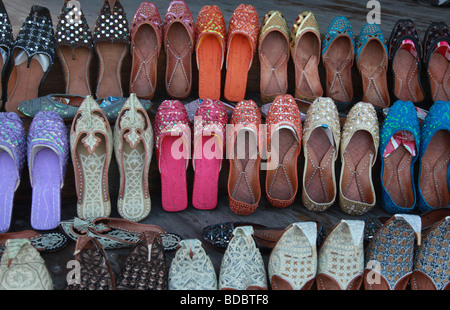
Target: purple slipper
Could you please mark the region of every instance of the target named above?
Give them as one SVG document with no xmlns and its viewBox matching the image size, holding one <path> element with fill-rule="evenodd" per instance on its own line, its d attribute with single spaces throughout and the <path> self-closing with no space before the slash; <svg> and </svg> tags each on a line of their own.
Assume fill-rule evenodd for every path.
<svg viewBox="0 0 450 310">
<path fill-rule="evenodd" d="M 69 145 L 68 138 L 68 132 L 63 120 L 56 112 L 41 111 L 34 117 L 29 129 L 28 138 L 28 161 L 30 181 L 32 188 L 31 225 L 35 230 L 48 230 L 56 228 L 59 224 L 61 216 L 61 192 L 64 182 Z"/>
<path fill-rule="evenodd" d="M 0 232 L 2 233 L 9 230 L 12 216 L 13 201 L 15 192 L 19 186 L 21 173 L 24 165 L 26 153 L 26 133 L 20 118 L 15 112 L 4 112 L 0 114 Z"/>
</svg>

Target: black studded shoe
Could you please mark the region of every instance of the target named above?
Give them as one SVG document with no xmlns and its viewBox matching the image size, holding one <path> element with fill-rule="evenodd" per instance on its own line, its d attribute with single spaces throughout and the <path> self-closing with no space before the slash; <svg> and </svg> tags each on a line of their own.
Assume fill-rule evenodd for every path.
<svg viewBox="0 0 450 310">
<path fill-rule="evenodd" d="M 1 71 L 0 82 L 1 87 L 0 94 L 0 100 L 4 101 L 3 100 L 3 88 L 4 90 L 3 83 L 3 78 L 7 68 L 7 64 L 9 63 L 9 57 L 13 42 L 14 41 L 12 28 L 8 14 L 2 0 L 0 0 L 0 46 L 1 50 L 0 65 L 0 73 Z"/>
</svg>

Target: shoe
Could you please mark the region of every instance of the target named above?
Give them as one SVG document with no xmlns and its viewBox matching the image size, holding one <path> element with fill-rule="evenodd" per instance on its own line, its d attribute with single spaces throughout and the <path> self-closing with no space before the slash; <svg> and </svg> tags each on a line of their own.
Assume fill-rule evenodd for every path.
<svg viewBox="0 0 450 310">
<path fill-rule="evenodd" d="M 218 288 L 217 278 L 215 270 L 211 260 L 204 249 L 200 240 L 196 239 L 190 239 L 181 241 L 173 259 L 169 271 L 169 290 L 217 290 Z"/>
<path fill-rule="evenodd" d="M 74 259 L 78 262 L 80 270 L 80 279 L 68 279 L 65 290 L 115 290 L 114 274 L 106 254 L 100 243 L 94 237 L 86 236 L 82 236 L 77 241 L 75 246 Z"/>
<path fill-rule="evenodd" d="M 70 144 L 72 161 L 74 169 L 75 180 L 77 196 L 77 215 L 81 218 L 109 217 L 111 210 L 108 181 L 108 173 L 113 150 L 113 137 L 110 125 L 105 115 L 100 107 L 91 96 L 87 96 L 79 108 L 71 127 L 70 136 Z"/>
<path fill-rule="evenodd" d="M 11 222 L 14 196 L 20 184 L 23 167 L 26 160 L 27 141 L 26 134 L 23 123 L 17 114 L 13 112 L 2 112 L 0 115 L 0 173 L 2 181 L 2 186 L 0 192 L 0 232 L 4 233 L 9 230 Z"/>
<path fill-rule="evenodd" d="M 412 102 L 408 102 L 396 101 L 391 107 L 383 123 L 380 134 L 381 183 L 382 205 L 385 211 L 392 214 L 410 212 L 414 209 L 416 202 L 416 193 L 414 183 L 414 164 L 418 156 L 420 145 L 420 127 L 415 108 Z"/>
<path fill-rule="evenodd" d="M 50 230 L 58 227 L 61 217 L 61 193 L 64 183 L 67 163 L 69 156 L 69 140 L 68 131 L 61 117 L 55 112 L 39 112 L 33 119 L 29 128 L 27 146 L 29 174 L 32 188 L 31 215 L 31 226 L 37 230 Z"/>
<path fill-rule="evenodd" d="M 64 0 L 56 30 L 56 51 L 62 66 L 64 72 L 65 86 L 65 93 L 69 95 L 74 95 L 83 96 L 92 95 L 91 91 L 90 72 L 90 67 L 94 52 L 91 32 L 85 16 L 81 8 L 72 5 L 69 0 Z"/>
<path fill-rule="evenodd" d="M 186 171 L 188 167 L 191 151 L 191 131 L 188 116 L 183 104 L 177 100 L 164 100 L 159 107 L 155 119 L 154 128 L 156 155 L 161 176 L 161 192 L 162 206 L 165 211 L 172 212 L 177 212 L 186 209 L 188 203 Z M 172 190 L 176 188 L 176 193 Z"/>
<path fill-rule="evenodd" d="M 318 24 L 314 14 L 309 11 L 303 11 L 297 18 L 292 28 L 290 36 L 290 45 L 291 53 L 295 69 L 295 98 L 307 101 L 312 102 L 317 98 L 323 96 L 323 90 L 319 74 L 319 66 L 321 55 L 321 38 Z"/>
<path fill-rule="evenodd" d="M 166 54 L 166 67 L 165 84 L 168 95 L 173 99 L 177 99 L 181 100 L 186 98 L 190 95 L 192 87 L 192 54 L 194 50 L 195 36 L 195 23 L 188 7 L 183 0 L 173 0 L 170 4 L 165 17 L 164 24 L 164 43 Z"/>
<path fill-rule="evenodd" d="M 101 108 L 106 117 L 111 125 L 111 126 L 116 123 L 117 119 L 125 104 L 128 101 L 129 97 L 120 97 L 108 96 L 108 97 L 96 99 L 96 101 Z M 143 100 L 139 100 L 144 109 L 149 112 L 152 106 L 152 102 L 150 100 L 146 100 L 142 99 Z"/>
<path fill-rule="evenodd" d="M 123 92 L 121 78 L 121 73 L 123 61 L 129 51 L 130 41 L 130 36 L 129 27 L 125 11 L 119 0 L 105 0 L 97 18 L 93 34 L 93 44 L 99 60 L 99 66 L 96 90 L 95 95 L 96 98 L 102 98 L 110 96 L 119 97 L 123 97 Z"/>
<path fill-rule="evenodd" d="M 221 99 L 221 82 L 222 70 L 224 62 L 226 49 L 226 38 L 227 32 L 225 20 L 220 8 L 216 5 L 207 5 L 202 7 L 197 18 L 195 31 L 196 35 L 196 44 L 195 48 L 196 54 L 196 60 L 199 74 L 198 78 L 199 88 L 199 98 L 217 100 Z"/>
<path fill-rule="evenodd" d="M 25 239 L 29 240 L 32 246 L 38 251 L 44 253 L 53 253 L 58 251 L 62 249 L 66 246 L 68 242 L 68 238 L 64 234 L 60 232 L 56 232 L 40 233 L 33 230 L 22 230 L 24 231 L 2 233 L 0 236 L 0 253 L 2 256 L 6 249 L 6 244 L 8 240 L 13 239 Z"/>
<path fill-rule="evenodd" d="M 290 32 L 283 14 L 279 11 L 269 11 L 265 16 L 260 27 L 258 45 L 260 65 L 260 93 L 262 102 L 265 103 L 273 102 L 277 96 L 286 94 L 288 87 L 288 75 L 287 71 L 290 54 L 289 41 Z"/>
<path fill-rule="evenodd" d="M 449 172 L 450 150 L 450 101 L 437 101 L 431 107 L 424 121 L 421 129 L 419 161 L 418 184 L 417 190 L 418 196 L 417 205 L 420 212 L 426 212 L 434 209 L 441 208 L 450 207 L 450 176 Z"/>
<path fill-rule="evenodd" d="M 194 180 L 192 198 L 193 206 L 198 209 L 207 210 L 213 209 L 217 206 L 219 177 L 225 152 L 226 138 L 226 128 L 228 121 L 228 117 L 226 109 L 222 102 L 218 100 L 205 99 L 201 101 L 200 105 L 196 112 L 194 123 L 193 155 L 192 162 L 194 173 Z"/>
<path fill-rule="evenodd" d="M 308 110 L 305 122 L 303 128 L 303 137 L 302 141 L 304 158 L 305 162 L 303 173 L 303 184 L 302 201 L 304 206 L 309 210 L 316 212 L 321 212 L 327 210 L 334 202 L 337 194 L 335 175 L 335 162 L 338 156 L 341 133 L 338 112 L 336 105 L 330 98 L 326 98 L 320 97 L 313 102 Z"/>
<path fill-rule="evenodd" d="M 256 211 L 261 197 L 260 178 L 260 165 L 261 159 L 259 150 L 261 138 L 259 129 L 261 122 L 261 113 L 254 100 L 243 100 L 238 103 L 235 108 L 230 121 L 233 130 L 227 132 L 227 150 L 230 161 L 230 165 L 228 181 L 228 193 L 231 211 L 239 215 L 248 215 Z"/>
<path fill-rule="evenodd" d="M 358 37 L 356 44 L 356 59 L 357 67 L 362 78 L 363 90 L 363 102 L 367 102 L 372 104 L 378 108 L 385 108 L 390 106 L 390 96 L 387 81 L 387 73 L 389 61 L 388 52 L 384 36 L 380 28 L 377 24 L 365 24 L 362 29 Z"/>
<path fill-rule="evenodd" d="M 223 256 L 220 270 L 218 286 L 220 290 L 267 290 L 267 284 L 266 273 L 263 260 L 261 254 L 254 241 L 252 236 L 253 230 L 251 226 L 242 226 L 235 229 L 231 240 Z"/>
<path fill-rule="evenodd" d="M 40 253 L 36 250 L 28 239 L 11 239 L 6 241 L 6 249 L 1 258 L 0 265 L 0 290 L 53 290 L 53 282 L 49 271 L 46 266 L 45 262 Z"/>
<path fill-rule="evenodd" d="M 333 228 L 323 242 L 318 251 L 318 269 L 316 279 L 318 290 L 359 290 L 363 282 L 364 262 L 364 222 L 359 220 L 341 220 Z"/>
<path fill-rule="evenodd" d="M 432 96 L 432 102 L 443 101 L 450 101 L 450 80 L 448 77 L 450 74 L 450 32 L 448 26 L 443 22 L 438 23 L 433 21 L 428 28 L 424 37 L 423 46 L 423 63 L 424 67 L 427 71 L 427 75 L 430 92 Z"/>
<path fill-rule="evenodd" d="M 135 244 L 128 255 L 122 268 L 117 278 L 116 289 L 119 290 L 168 290 L 168 271 L 166 263 L 166 258 L 160 235 L 156 232 L 143 232 L 139 241 Z"/>
<path fill-rule="evenodd" d="M 316 222 L 298 222 L 292 224 L 287 227 L 270 254 L 268 266 L 268 274 L 271 285 L 271 289 L 276 290 L 310 290 L 315 280 L 317 269 L 317 250 L 316 245 L 318 226 Z"/>
<path fill-rule="evenodd" d="M 247 86 L 248 73 L 253 63 L 253 58 L 257 48 L 257 43 L 259 32 L 259 23 L 257 11 L 254 6 L 250 5 L 240 4 L 235 10 L 232 15 L 229 24 L 227 43 L 226 68 L 226 73 L 224 91 L 224 96 L 228 101 L 237 102 L 244 100 Z"/>
<path fill-rule="evenodd" d="M 114 127 L 114 147 L 115 157 L 118 164 L 120 177 L 120 186 L 118 200 L 118 211 L 121 217 L 132 221 L 139 222 L 149 215 L 151 208 L 151 202 L 148 181 L 148 176 L 153 150 L 153 132 L 152 125 L 146 111 L 142 106 L 137 98 L 136 94 L 131 94 L 121 111 Z"/>
<path fill-rule="evenodd" d="M 300 112 L 294 98 L 290 95 L 281 95 L 276 97 L 270 107 L 266 118 L 267 132 L 267 153 L 269 157 L 267 162 L 266 183 L 266 193 L 269 203 L 274 206 L 280 208 L 284 208 L 289 206 L 294 202 L 298 189 L 298 182 L 297 167 L 298 157 L 301 151 L 302 128 Z"/>
<path fill-rule="evenodd" d="M 419 215 L 401 214 L 396 214 L 390 218 L 382 220 L 383 225 L 373 237 L 367 247 L 366 252 L 364 276 L 363 278 L 365 290 L 405 290 L 411 276 L 413 267 L 414 259 L 413 259 L 416 240 L 418 245 L 420 245 L 421 231 L 421 219 Z"/>
<path fill-rule="evenodd" d="M 322 59 L 326 74 L 326 96 L 335 101 L 341 111 L 352 101 L 353 97 L 352 68 L 354 60 L 355 48 L 355 44 L 353 40 L 353 30 L 347 18 L 341 16 L 334 19 L 328 27 L 322 47 Z"/>
<path fill-rule="evenodd" d="M 371 103 L 360 102 L 353 106 L 347 116 L 341 135 L 340 149 L 341 157 L 341 170 L 339 184 L 339 203 L 342 211 L 351 215 L 361 215 L 366 213 L 374 207 L 376 203 L 376 196 L 372 178 L 372 169 L 376 161 L 379 144 L 379 128 L 377 116 L 375 109 Z"/>
<path fill-rule="evenodd" d="M 134 17 L 131 29 L 131 43 L 132 65 L 130 81 L 130 93 L 136 93 L 137 98 L 150 100 L 154 97 L 156 90 L 157 83 L 158 59 L 161 51 L 163 35 L 162 22 L 159 12 L 155 4 L 148 2 L 143 2 L 139 7 Z"/>
<path fill-rule="evenodd" d="M 0 85 L 2 85 L 0 89 L 0 99 L 2 102 L 6 99 L 3 98 L 4 93 L 3 89 L 3 79 L 6 73 L 8 65 L 10 61 L 10 53 L 13 46 L 14 39 L 12 26 L 6 8 L 3 3 L 3 1 L 0 1 L 0 54 L 1 52 L 0 61 Z"/>
<path fill-rule="evenodd" d="M 39 97 L 39 89 L 53 64 L 53 60 L 55 55 L 55 40 L 52 21 L 50 11 L 45 7 L 34 5 L 22 26 L 17 36 L 11 51 L 11 69 L 8 75 L 7 90 L 5 108 L 6 112 L 18 112 L 17 107 L 21 101 L 37 98 Z"/>
<path fill-rule="evenodd" d="M 413 102 L 417 106 L 423 106 L 422 102 L 425 98 L 421 82 L 421 66 L 422 48 L 420 43 L 417 29 L 413 21 L 406 19 L 401 19 L 395 25 L 391 33 L 389 41 L 389 46 L 390 68 L 393 78 L 393 96 L 394 100 L 409 101 Z"/>
</svg>

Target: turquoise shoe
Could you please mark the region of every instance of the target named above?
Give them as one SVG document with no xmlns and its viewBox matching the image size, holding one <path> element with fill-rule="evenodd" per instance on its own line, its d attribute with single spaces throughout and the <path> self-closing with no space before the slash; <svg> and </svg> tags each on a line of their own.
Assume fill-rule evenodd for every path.
<svg viewBox="0 0 450 310">
<path fill-rule="evenodd" d="M 419 168 L 418 185 L 418 207 L 421 212 L 426 212 L 437 208 L 450 207 L 450 167 L 449 163 L 450 159 L 450 101 L 436 101 L 431 107 L 424 121 L 421 134 L 421 141 L 419 159 L 420 164 Z"/>
<path fill-rule="evenodd" d="M 409 213 L 414 209 L 416 202 L 416 193 L 414 183 L 414 165 L 418 156 L 420 144 L 420 126 L 416 111 L 412 102 L 408 101 L 404 102 L 399 100 L 393 104 L 388 113 L 381 129 L 380 138 L 381 179 L 382 207 L 388 212 L 392 214 L 403 213 Z"/>
</svg>

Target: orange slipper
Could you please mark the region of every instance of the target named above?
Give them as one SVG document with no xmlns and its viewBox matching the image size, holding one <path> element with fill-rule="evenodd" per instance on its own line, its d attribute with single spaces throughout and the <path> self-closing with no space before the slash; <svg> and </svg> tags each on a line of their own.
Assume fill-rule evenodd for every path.
<svg viewBox="0 0 450 310">
<path fill-rule="evenodd" d="M 226 63 L 226 75 L 224 92 L 224 96 L 228 101 L 237 102 L 243 100 L 245 96 L 247 84 L 248 72 L 250 70 L 255 52 L 259 31 L 259 23 L 257 11 L 254 6 L 241 4 L 235 10 L 230 20 L 228 35 L 228 43 Z"/>
<path fill-rule="evenodd" d="M 199 13 L 196 24 L 196 59 L 199 72 L 199 99 L 208 99 L 219 100 L 221 95 L 221 71 L 223 66 L 226 46 L 226 24 L 223 15 L 218 6 L 214 5 L 209 5 L 203 7 Z"/>
</svg>

